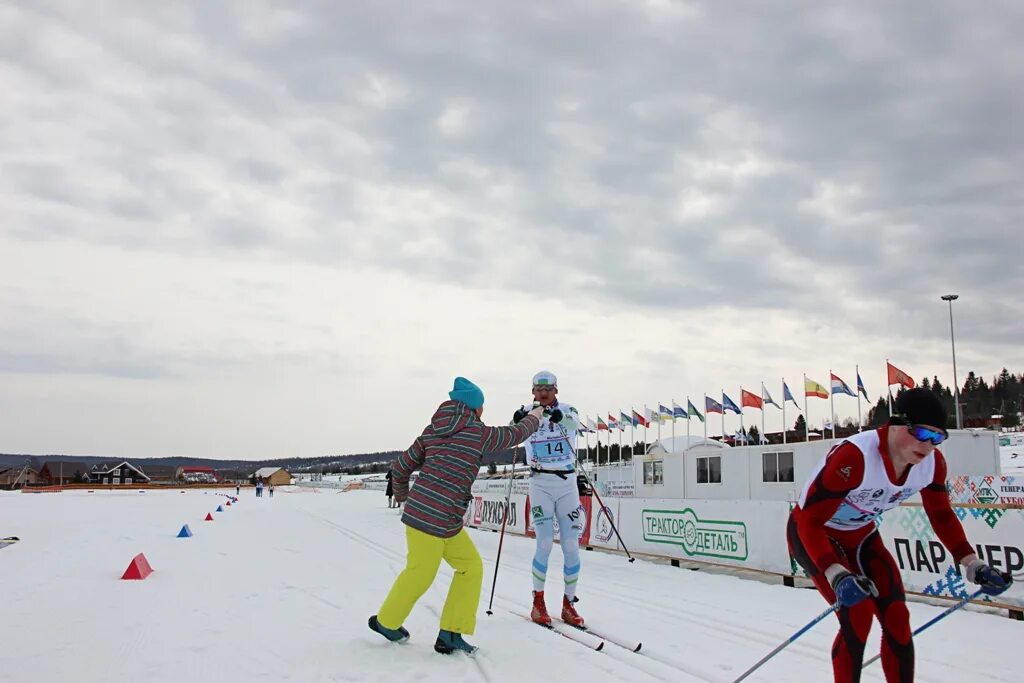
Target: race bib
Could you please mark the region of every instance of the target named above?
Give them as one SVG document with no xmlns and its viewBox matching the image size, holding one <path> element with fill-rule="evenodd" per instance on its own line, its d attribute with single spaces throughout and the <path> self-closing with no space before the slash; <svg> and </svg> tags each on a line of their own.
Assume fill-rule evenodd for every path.
<svg viewBox="0 0 1024 683">
<path fill-rule="evenodd" d="M 531 451 L 531 460 L 541 466 L 558 464 L 564 466 L 567 462 L 571 463 L 572 456 L 570 446 L 567 439 L 563 438 L 533 442 L 530 443 Z"/>
</svg>

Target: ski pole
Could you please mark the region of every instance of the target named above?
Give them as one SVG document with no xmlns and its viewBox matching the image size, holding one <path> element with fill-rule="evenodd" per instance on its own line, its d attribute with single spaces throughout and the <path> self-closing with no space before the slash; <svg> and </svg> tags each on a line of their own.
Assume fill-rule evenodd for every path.
<svg viewBox="0 0 1024 683">
<path fill-rule="evenodd" d="M 956 603 L 917 629 L 913 631 L 912 636 L 917 635 L 955 611 L 963 607 L 969 602 L 979 597 L 983 594 L 983 590 L 979 590 L 964 597 Z M 862 669 L 866 668 L 881 657 L 881 653 L 874 656 L 862 664 Z"/>
<path fill-rule="evenodd" d="M 630 563 L 634 563 L 635 559 L 630 553 L 615 524 L 612 516 L 604 505 L 593 483 L 580 463 L 578 455 L 572 444 L 568 439 L 565 427 L 559 424 L 562 433 L 566 440 L 577 466 L 597 500 L 601 511 L 604 511 L 613 531 L 627 556 Z"/>
<path fill-rule="evenodd" d="M 746 678 L 781 651 L 823 619 L 836 611 L 838 607 L 838 603 L 830 606 L 827 610 L 823 612 L 784 641 L 760 660 L 737 678 L 731 683 L 738 683 Z"/>
<path fill-rule="evenodd" d="M 510 474 L 499 540 L 499 545 L 496 558 L 490 598 L 486 614 L 489 616 L 493 614 L 492 607 L 495 594 L 496 583 L 506 526 L 507 521 L 510 509 L 510 501 L 515 475 L 515 466 L 516 462 L 515 451 L 513 451 L 512 466 L 512 470 Z"/>
</svg>

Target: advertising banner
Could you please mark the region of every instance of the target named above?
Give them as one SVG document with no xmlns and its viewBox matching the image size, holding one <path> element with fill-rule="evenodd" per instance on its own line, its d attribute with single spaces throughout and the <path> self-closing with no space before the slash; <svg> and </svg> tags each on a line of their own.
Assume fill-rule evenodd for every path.
<svg viewBox="0 0 1024 683">
<path fill-rule="evenodd" d="M 923 507 L 906 505 L 886 512 L 879 529 L 886 545 L 896 560 L 907 590 L 928 595 L 936 595 L 961 598 L 977 589 L 962 577 L 959 568 L 954 566 L 952 557 L 934 533 Z M 1024 510 L 989 507 L 962 507 L 954 505 L 954 510 L 963 524 L 966 535 L 979 557 L 997 569 L 1019 575 L 1024 569 Z M 1024 608 L 1024 581 L 1017 580 L 1010 589 L 993 600 L 997 603 Z"/>
<path fill-rule="evenodd" d="M 618 499 L 618 528 L 630 550 L 690 560 L 710 562 L 789 574 L 790 562 L 785 541 L 785 527 L 789 503 L 777 501 L 743 501 L 656 499 L 623 499 Z"/>
</svg>

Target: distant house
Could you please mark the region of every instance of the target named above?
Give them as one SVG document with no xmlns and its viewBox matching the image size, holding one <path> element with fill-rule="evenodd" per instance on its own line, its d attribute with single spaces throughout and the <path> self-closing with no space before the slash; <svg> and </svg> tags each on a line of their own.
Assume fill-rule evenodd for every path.
<svg viewBox="0 0 1024 683">
<path fill-rule="evenodd" d="M 187 483 L 216 483 L 222 480 L 217 473 L 212 467 L 204 466 L 184 466 L 177 468 L 175 476 L 176 479 L 185 481 Z"/>
<path fill-rule="evenodd" d="M 0 467 L 0 489 L 13 489 L 36 484 L 39 478 L 38 473 L 35 469 L 27 466 L 18 466 L 16 467 Z"/>
<path fill-rule="evenodd" d="M 278 467 L 264 467 L 256 471 L 251 477 L 253 484 L 262 480 L 265 486 L 272 486 L 290 485 L 292 477 L 285 469 Z"/>
<path fill-rule="evenodd" d="M 52 460 L 44 463 L 39 472 L 39 483 L 50 485 L 60 485 L 88 481 L 89 467 L 83 463 L 75 461 L 59 460 Z"/>
<path fill-rule="evenodd" d="M 118 485 L 129 485 L 149 482 L 150 478 L 137 467 L 126 461 L 110 463 L 96 464 L 89 473 L 90 481 L 97 484 Z"/>
<path fill-rule="evenodd" d="M 150 480 L 150 483 L 164 483 L 173 482 L 176 477 L 176 472 L 177 468 L 167 465 L 147 465 L 139 467 Z"/>
</svg>

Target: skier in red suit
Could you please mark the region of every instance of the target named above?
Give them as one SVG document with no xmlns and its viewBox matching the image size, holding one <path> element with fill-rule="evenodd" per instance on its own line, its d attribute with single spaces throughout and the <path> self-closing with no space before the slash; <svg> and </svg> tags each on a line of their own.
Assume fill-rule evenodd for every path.
<svg viewBox="0 0 1024 683">
<path fill-rule="evenodd" d="M 999 595 L 1012 584 L 1011 576 L 988 565 L 976 555 L 952 509 L 946 487 L 946 461 L 936 447 L 948 437 L 946 412 L 935 393 L 918 387 L 901 393 L 887 426 L 858 434 L 835 445 L 810 476 L 788 523 L 787 536 L 790 552 L 829 603 L 838 603 L 840 630 L 832 646 L 834 680 L 838 683 L 857 683 L 860 679 L 864 648 L 875 615 L 882 628 L 882 664 L 887 682 L 911 682 L 914 676 L 914 652 L 905 593 L 897 564 L 876 530 L 880 515 L 918 492 L 934 531 L 969 580 L 991 595 Z"/>
</svg>

